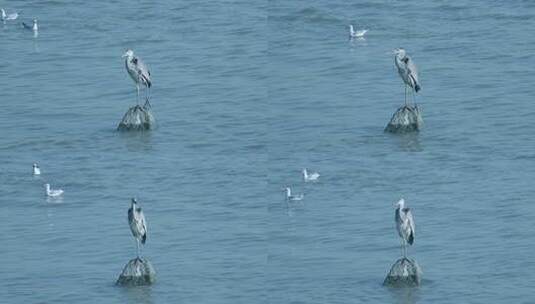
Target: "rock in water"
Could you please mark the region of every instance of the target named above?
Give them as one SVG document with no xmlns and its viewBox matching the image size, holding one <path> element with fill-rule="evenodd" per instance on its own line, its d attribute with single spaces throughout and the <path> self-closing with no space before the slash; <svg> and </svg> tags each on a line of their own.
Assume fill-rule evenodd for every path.
<svg viewBox="0 0 535 304">
<path fill-rule="evenodd" d="M 151 263 L 147 259 L 143 258 L 136 258 L 129 261 L 125 266 L 116 283 L 117 285 L 128 286 L 133 286 L 150 285 L 154 283 L 156 279 L 156 274 L 154 269 Z"/>
<path fill-rule="evenodd" d="M 123 131 L 132 131 L 130 130 L 138 131 L 149 130 L 155 128 L 155 120 L 149 106 L 146 104 L 143 106 L 137 105 L 131 108 L 126 112 L 118 126 L 116 130 Z"/>
<path fill-rule="evenodd" d="M 411 260 L 404 257 L 405 258 L 398 259 L 391 268 L 382 285 L 393 287 L 415 287 L 420 285 L 421 281 L 421 270 L 419 266 L 415 260 Z"/>
<path fill-rule="evenodd" d="M 416 131 L 419 131 L 423 125 L 423 120 L 419 110 L 418 106 L 414 105 L 415 106 L 404 105 L 397 110 L 392 117 L 385 129 L 385 132 L 398 133 L 404 133 Z"/>
</svg>

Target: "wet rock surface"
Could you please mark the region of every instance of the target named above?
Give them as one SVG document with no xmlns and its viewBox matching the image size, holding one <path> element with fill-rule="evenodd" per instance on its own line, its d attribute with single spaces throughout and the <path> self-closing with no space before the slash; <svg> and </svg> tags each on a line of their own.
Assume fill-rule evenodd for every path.
<svg viewBox="0 0 535 304">
<path fill-rule="evenodd" d="M 416 132 L 420 130 L 423 126 L 423 121 L 422 116 L 420 110 L 417 105 L 404 105 L 397 110 L 393 115 L 390 121 L 386 127 L 384 131 L 392 133 L 401 133 Z"/>
<path fill-rule="evenodd" d="M 138 286 L 149 285 L 153 284 L 156 280 L 156 273 L 150 261 L 145 258 L 136 258 L 129 261 L 125 266 L 118 279 L 116 283 L 117 285 L 126 286 Z"/>
<path fill-rule="evenodd" d="M 123 131 L 141 131 L 154 129 L 156 126 L 156 122 L 151 110 L 150 106 L 147 102 L 144 106 L 137 105 L 131 108 L 126 112 L 118 126 L 116 130 Z"/>
<path fill-rule="evenodd" d="M 400 258 L 393 264 L 383 283 L 383 285 L 391 287 L 413 287 L 420 286 L 421 282 L 421 277 L 422 273 L 421 269 L 415 260 L 406 258 Z"/>
</svg>

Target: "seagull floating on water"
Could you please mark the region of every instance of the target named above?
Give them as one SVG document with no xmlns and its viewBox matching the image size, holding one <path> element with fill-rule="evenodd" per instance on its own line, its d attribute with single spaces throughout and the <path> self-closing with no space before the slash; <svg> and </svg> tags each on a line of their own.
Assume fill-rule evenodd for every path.
<svg viewBox="0 0 535 304">
<path fill-rule="evenodd" d="M 4 23 L 7 21 L 12 20 L 16 20 L 18 17 L 18 13 L 16 12 L 10 13 L 8 14 L 2 7 L 1 12 L 1 18 Z"/>
<path fill-rule="evenodd" d="M 39 166 L 35 163 L 33 165 L 33 175 L 40 175 L 41 173 Z"/>
<path fill-rule="evenodd" d="M 352 38 L 363 38 L 365 34 L 366 34 L 368 30 L 366 29 L 359 30 L 355 31 L 353 25 L 350 24 L 349 27 L 349 37 Z"/>
<path fill-rule="evenodd" d="M 416 66 L 411 58 L 407 55 L 406 51 L 402 48 L 394 49 L 395 59 L 395 64 L 398 70 L 400 76 L 405 84 L 405 104 L 407 104 L 407 85 L 415 92 L 420 92 L 421 88 L 418 77 L 418 71 Z"/>
<path fill-rule="evenodd" d="M 152 84 L 151 80 L 151 76 L 150 72 L 148 68 L 139 57 L 135 56 L 133 50 L 129 49 L 121 57 L 126 57 L 125 61 L 125 65 L 126 69 L 136 85 L 137 103 L 139 103 L 139 97 L 140 85 L 147 87 L 150 95 L 150 88 Z"/>
<path fill-rule="evenodd" d="M 300 201 L 304 199 L 304 194 L 292 195 L 292 192 L 290 188 L 288 187 L 285 188 L 286 194 L 286 199 L 289 201 Z"/>
<path fill-rule="evenodd" d="M 48 184 L 45 184 L 46 195 L 49 197 L 58 197 L 62 195 L 63 195 L 64 191 L 61 189 L 52 189 L 50 188 L 50 184 L 46 183 Z"/>
<path fill-rule="evenodd" d="M 145 218 L 142 209 L 138 207 L 136 199 L 132 198 L 131 202 L 131 206 L 128 210 L 128 220 L 129 224 L 132 234 L 136 240 L 137 248 L 137 257 L 140 258 L 140 243 L 145 244 L 147 236 L 147 228 Z"/>
<path fill-rule="evenodd" d="M 34 37 L 37 37 L 38 33 L 38 26 L 37 19 L 33 19 L 33 25 L 30 26 L 30 25 L 24 22 L 22 22 L 22 26 L 26 29 L 28 30 L 32 30 L 34 34 Z"/>
<path fill-rule="evenodd" d="M 319 179 L 320 175 L 318 172 L 314 172 L 309 174 L 306 168 L 305 167 L 302 171 L 304 181 L 307 182 L 316 181 Z"/>
<path fill-rule="evenodd" d="M 396 227 L 399 235 L 401 239 L 401 247 L 404 258 L 407 254 L 407 242 L 410 246 L 414 243 L 415 235 L 415 225 L 413 217 L 411 210 L 407 207 L 405 207 L 405 202 L 403 198 L 394 205 L 396 208 L 395 213 L 395 217 Z"/>
</svg>

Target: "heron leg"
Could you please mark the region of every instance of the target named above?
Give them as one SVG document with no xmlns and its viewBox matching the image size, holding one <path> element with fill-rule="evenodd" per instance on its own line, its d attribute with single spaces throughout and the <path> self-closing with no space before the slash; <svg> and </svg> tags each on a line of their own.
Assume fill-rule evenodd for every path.
<svg viewBox="0 0 535 304">
<path fill-rule="evenodd" d="M 140 89 L 139 84 L 136 84 L 136 101 L 139 106 L 139 93 Z"/>
<path fill-rule="evenodd" d="M 140 248 L 139 239 L 136 238 L 136 245 L 137 249 L 136 247 L 137 251 L 136 249 L 137 253 L 137 257 L 139 260 L 140 256 Z"/>
<path fill-rule="evenodd" d="M 145 101 L 146 99 L 145 105 L 148 105 L 149 109 L 151 106 L 149 101 L 150 99 L 150 87 L 147 86 L 146 88 Z"/>
<path fill-rule="evenodd" d="M 151 105 L 149 99 L 150 98 L 146 98 L 145 104 L 144 104 L 143 108 L 148 109 L 152 108 L 151 107 Z"/>
<path fill-rule="evenodd" d="M 405 106 L 407 106 L 407 86 L 406 83 L 404 87 L 405 89 L 405 97 L 404 102 L 405 100 Z"/>
</svg>

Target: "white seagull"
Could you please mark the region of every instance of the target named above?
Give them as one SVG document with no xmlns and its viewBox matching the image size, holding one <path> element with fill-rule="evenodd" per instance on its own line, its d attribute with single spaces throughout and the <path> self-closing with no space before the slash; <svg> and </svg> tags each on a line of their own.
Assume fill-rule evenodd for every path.
<svg viewBox="0 0 535 304">
<path fill-rule="evenodd" d="M 133 50 L 129 49 L 121 56 L 126 57 L 125 61 L 125 65 L 126 69 L 136 85 L 137 102 L 139 103 L 139 97 L 140 85 L 147 87 L 150 94 L 150 88 L 152 84 L 151 80 L 151 76 L 150 72 L 148 68 L 139 57 L 135 56 Z"/>
<path fill-rule="evenodd" d="M 145 218 L 142 209 L 138 207 L 136 199 L 132 198 L 131 202 L 131 206 L 128 210 L 128 220 L 131 231 L 133 235 L 136 240 L 137 248 L 137 257 L 140 258 L 140 243 L 145 244 L 147 236 L 147 228 Z"/>
<path fill-rule="evenodd" d="M 404 258 L 407 254 L 407 244 L 411 245 L 414 243 L 415 235 L 415 225 L 413 217 L 411 210 L 407 207 L 405 207 L 405 202 L 402 197 L 394 206 L 396 207 L 395 212 L 395 217 L 396 227 L 399 235 L 401 239 L 401 247 Z"/>
<path fill-rule="evenodd" d="M 34 24 L 30 25 L 24 22 L 22 22 L 22 25 L 25 29 L 33 31 L 34 35 L 34 37 L 37 37 L 38 33 L 38 26 L 37 19 L 33 19 L 33 23 Z"/>
<path fill-rule="evenodd" d="M 16 20 L 18 17 L 18 13 L 16 12 L 11 13 L 7 14 L 5 10 L 2 7 L 1 12 L 1 18 L 4 23 L 7 21 L 12 20 Z"/>
<path fill-rule="evenodd" d="M 319 179 L 320 175 L 318 172 L 314 172 L 309 174 L 306 168 L 305 167 L 302 171 L 304 181 L 307 182 L 316 181 Z"/>
<path fill-rule="evenodd" d="M 352 38 L 363 38 L 365 34 L 366 34 L 368 30 L 366 29 L 359 30 L 355 31 L 353 26 L 351 23 L 349 26 L 349 37 Z"/>
<path fill-rule="evenodd" d="M 406 51 L 402 48 L 394 49 L 395 59 L 395 64 L 398 70 L 400 76 L 405 84 L 405 104 L 407 104 L 407 86 L 411 87 L 411 93 L 413 89 L 416 93 L 421 90 L 421 86 L 418 77 L 418 71 L 416 66 L 411 58 L 407 55 Z"/>
<path fill-rule="evenodd" d="M 35 163 L 33 165 L 33 175 L 40 175 L 41 173 L 39 166 Z"/>
<path fill-rule="evenodd" d="M 48 184 L 45 184 L 46 195 L 49 197 L 58 197 L 62 195 L 63 195 L 64 191 L 61 189 L 52 189 L 50 188 L 50 184 L 46 183 Z"/>
<path fill-rule="evenodd" d="M 304 199 L 304 194 L 292 195 L 292 192 L 290 188 L 288 187 L 285 188 L 286 194 L 286 199 L 289 201 L 300 201 Z"/>
</svg>

